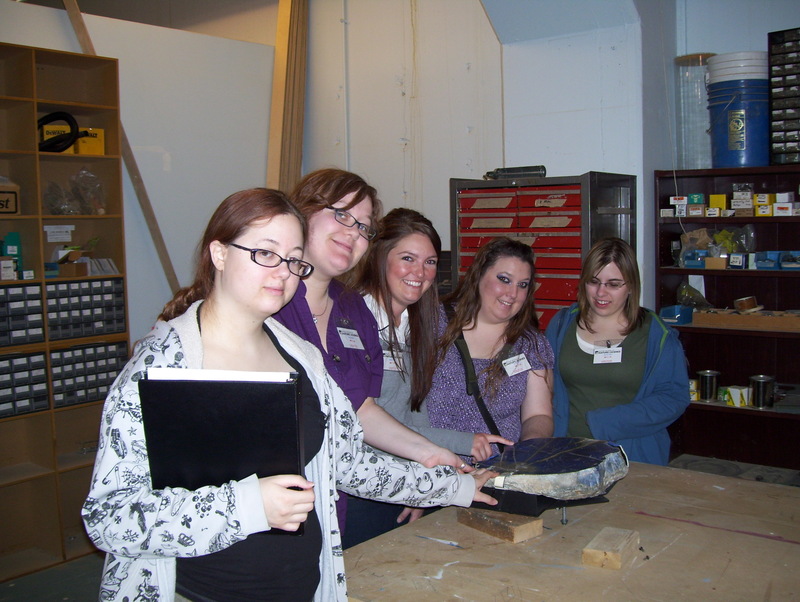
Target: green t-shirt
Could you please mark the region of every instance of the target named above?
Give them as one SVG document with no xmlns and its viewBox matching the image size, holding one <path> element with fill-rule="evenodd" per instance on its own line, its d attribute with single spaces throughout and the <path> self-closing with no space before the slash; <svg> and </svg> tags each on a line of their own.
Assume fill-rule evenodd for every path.
<svg viewBox="0 0 800 602">
<path fill-rule="evenodd" d="M 643 325 L 628 335 L 620 345 L 622 352 L 621 363 L 594 364 L 594 354 L 587 353 L 581 349 L 577 340 L 576 320 L 568 327 L 558 359 L 560 372 L 568 392 L 570 404 L 569 422 L 567 436 L 593 438 L 585 417 L 587 412 L 601 408 L 612 407 L 631 402 L 640 388 L 644 373 L 647 340 L 652 317 L 649 313 Z"/>
</svg>

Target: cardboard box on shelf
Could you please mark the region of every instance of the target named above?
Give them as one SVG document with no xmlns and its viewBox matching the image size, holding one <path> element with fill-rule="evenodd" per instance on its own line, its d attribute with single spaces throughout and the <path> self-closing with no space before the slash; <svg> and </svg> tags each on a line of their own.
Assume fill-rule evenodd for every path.
<svg viewBox="0 0 800 602">
<path fill-rule="evenodd" d="M 749 388 L 746 386 L 734 386 L 736 385 L 727 387 L 725 397 L 721 396 L 728 406 L 741 407 L 749 405 Z"/>
<path fill-rule="evenodd" d="M 773 212 L 773 216 L 787 217 L 790 216 L 796 216 L 800 215 L 800 203 L 792 202 L 777 202 L 772 206 Z"/>
<path fill-rule="evenodd" d="M 0 256 L 0 280 L 17 280 L 17 266 L 15 258 L 8 256 Z"/>
<path fill-rule="evenodd" d="M 18 185 L 3 177 L 0 177 L 0 214 L 6 215 L 9 214 L 16 214 L 20 213 L 19 196 L 20 189 Z"/>
<path fill-rule="evenodd" d="M 78 277 L 87 276 L 89 272 L 89 264 L 87 259 L 91 257 L 92 253 L 87 251 L 79 250 L 70 250 L 59 258 L 58 263 L 59 277 Z"/>
<path fill-rule="evenodd" d="M 729 269 L 746 269 L 747 265 L 747 254 L 743 253 L 731 253 L 729 256 Z"/>
<path fill-rule="evenodd" d="M 705 269 L 726 269 L 727 265 L 728 257 L 706 257 L 705 262 Z"/>
</svg>

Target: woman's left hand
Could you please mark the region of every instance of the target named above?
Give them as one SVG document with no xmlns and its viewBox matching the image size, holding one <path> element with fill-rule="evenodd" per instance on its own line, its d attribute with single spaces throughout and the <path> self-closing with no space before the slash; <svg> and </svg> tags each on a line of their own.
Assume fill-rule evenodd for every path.
<svg viewBox="0 0 800 602">
<path fill-rule="evenodd" d="M 409 524 L 422 517 L 424 513 L 424 508 L 405 507 L 401 513 L 400 513 L 395 521 L 399 524 L 403 523 L 407 517 Z"/>
<path fill-rule="evenodd" d="M 479 469 L 474 471 L 471 475 L 476 480 L 476 487 L 473 499 L 474 502 L 479 502 L 493 506 L 498 504 L 498 501 L 487 494 L 482 492 L 481 489 L 486 482 L 491 478 L 498 476 L 499 473 L 487 470 L 488 469 Z"/>
</svg>

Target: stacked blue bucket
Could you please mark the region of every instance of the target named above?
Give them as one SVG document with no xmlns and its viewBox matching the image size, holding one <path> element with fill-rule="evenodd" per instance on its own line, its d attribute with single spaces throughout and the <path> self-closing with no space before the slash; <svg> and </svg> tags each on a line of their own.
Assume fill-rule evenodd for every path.
<svg viewBox="0 0 800 602">
<path fill-rule="evenodd" d="M 707 86 L 713 168 L 756 167 L 769 165 L 769 103 L 768 52 L 751 51 L 720 54 L 708 58 L 707 67 L 708 73 Z"/>
</svg>

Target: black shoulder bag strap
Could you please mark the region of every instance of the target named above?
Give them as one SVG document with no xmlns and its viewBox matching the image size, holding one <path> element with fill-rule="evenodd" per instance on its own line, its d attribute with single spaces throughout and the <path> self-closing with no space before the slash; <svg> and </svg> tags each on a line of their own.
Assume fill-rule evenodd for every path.
<svg viewBox="0 0 800 602">
<path fill-rule="evenodd" d="M 475 400 L 478 408 L 485 422 L 491 433 L 497 436 L 502 436 L 495 422 L 482 397 L 479 386 L 477 377 L 472 360 L 463 332 L 459 332 L 458 336 L 454 342 L 455 346 L 458 351 L 462 361 L 465 372 L 467 394 L 471 395 Z M 501 352 L 501 355 L 506 355 L 510 346 L 506 345 Z M 497 443 L 498 449 L 502 453 L 505 447 L 502 443 Z M 449 319 L 452 315 L 452 309 L 446 308 Z"/>
</svg>

